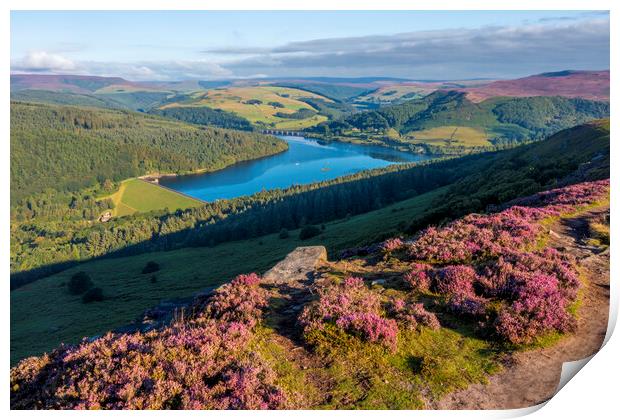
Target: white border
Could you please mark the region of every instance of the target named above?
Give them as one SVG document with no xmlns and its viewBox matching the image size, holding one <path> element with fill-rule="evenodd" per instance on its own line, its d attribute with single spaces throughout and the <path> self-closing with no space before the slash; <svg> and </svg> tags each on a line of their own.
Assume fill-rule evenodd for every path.
<svg viewBox="0 0 620 420">
<path fill-rule="evenodd" d="M 618 92 L 614 77 L 618 56 L 616 52 L 619 22 L 620 2 L 597 0 L 523 0 L 519 1 L 475 0 L 466 2 L 457 0 L 414 1 L 398 0 L 349 0 L 336 4 L 328 0 L 301 1 L 283 0 L 229 0 L 225 2 L 186 0 L 153 0 L 149 1 L 117 0 L 99 1 L 57 0 L 52 3 L 41 0 L 6 0 L 1 4 L 4 10 L 0 22 L 0 34 L 3 48 L 2 67 L 4 75 L 0 88 L 3 96 L 1 121 L 2 127 L 2 152 L 0 159 L 3 175 L 1 212 L 3 222 L 1 248 L 7 293 L 1 296 L 4 320 L 1 326 L 3 337 L 8 338 L 10 317 L 9 304 L 9 180 L 10 150 L 9 146 L 10 46 L 10 10 L 196 10 L 200 9 L 215 10 L 611 10 L 611 98 L 617 98 Z M 552 418 L 607 419 L 618 415 L 618 386 L 620 342 L 616 334 L 611 336 L 605 347 L 553 398 L 541 409 L 530 415 L 532 419 Z M 145 418 L 204 416 L 219 418 L 244 418 L 283 419 L 292 416 L 303 419 L 327 416 L 333 418 L 348 418 L 352 415 L 367 418 L 395 417 L 438 418 L 466 418 L 471 419 L 516 417 L 535 411 L 535 409 L 498 411 L 423 411 L 419 412 L 399 411 L 359 411 L 352 413 L 347 411 L 245 412 L 126 412 L 115 412 L 114 415 L 122 417 L 135 416 Z M 612 238 L 612 256 L 616 253 L 615 239 L 620 234 L 614 222 L 618 216 L 616 198 L 617 162 L 618 148 L 612 139 Z M 19 418 L 42 417 L 53 418 L 83 416 L 108 416 L 109 412 L 88 413 L 74 412 L 13 412 L 9 415 Z M 9 340 L 5 340 L 1 350 L 4 366 L 2 406 L 7 411 L 9 407 Z M 618 289 L 612 285 L 612 306 L 610 314 L 610 327 L 616 323 L 618 307 Z M 612 105 L 611 132 L 615 134 L 618 128 L 616 107 Z M 619 273 L 617 266 L 612 260 L 611 278 L 616 279 Z"/>
</svg>

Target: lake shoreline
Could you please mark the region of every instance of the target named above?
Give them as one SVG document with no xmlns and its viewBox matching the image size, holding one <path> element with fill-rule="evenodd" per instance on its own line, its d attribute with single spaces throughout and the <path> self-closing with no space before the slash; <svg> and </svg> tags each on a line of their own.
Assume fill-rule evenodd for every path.
<svg viewBox="0 0 620 420">
<path fill-rule="evenodd" d="M 400 150 L 379 145 L 355 144 L 335 140 L 331 141 L 319 138 L 298 136 L 282 136 L 281 139 L 287 142 L 288 148 L 282 152 L 255 159 L 236 162 L 220 170 L 210 171 L 197 171 L 185 174 L 151 174 L 141 178 L 148 181 L 166 187 L 171 190 L 207 202 L 250 195 L 262 191 L 286 188 L 295 185 L 303 185 L 325 181 L 367 170 L 388 166 L 394 164 L 418 162 L 437 158 L 435 156 Z"/>
<path fill-rule="evenodd" d="M 246 159 L 242 159 L 216 169 L 201 169 L 184 173 L 151 173 L 136 177 L 137 178 L 155 185 L 162 186 L 159 180 L 166 178 L 174 178 L 186 176 L 199 175 L 213 173 L 227 169 L 243 163 L 251 162 L 279 155 L 285 153 L 289 150 L 289 146 L 286 142 L 286 148 L 273 153 Z M 165 188 L 178 193 L 180 192 L 166 187 Z M 192 198 L 202 201 L 199 198 L 193 197 Z"/>
</svg>

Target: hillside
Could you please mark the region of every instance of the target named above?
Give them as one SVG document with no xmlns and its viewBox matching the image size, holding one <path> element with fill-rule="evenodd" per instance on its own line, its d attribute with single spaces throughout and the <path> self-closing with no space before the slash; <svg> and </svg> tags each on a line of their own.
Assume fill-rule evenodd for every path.
<svg viewBox="0 0 620 420">
<path fill-rule="evenodd" d="M 91 106 L 116 109 L 147 110 L 160 104 L 176 92 L 165 86 L 160 86 L 153 84 L 133 82 L 117 77 L 80 76 L 72 75 L 25 75 L 11 75 L 11 99 L 15 100 L 67 105 L 86 106 Z"/>
<path fill-rule="evenodd" d="M 276 153 L 287 148 L 285 143 L 273 137 L 255 134 L 200 127 L 129 112 L 33 104 L 13 102 L 11 108 L 11 197 L 12 204 L 48 189 L 66 192 L 93 186 L 106 180 L 117 181 L 153 172 L 166 173 L 184 173 L 202 170 L 216 170 L 237 162 Z"/>
<path fill-rule="evenodd" d="M 518 79 L 497 81 L 481 86 L 458 89 L 467 94 L 468 99 L 474 102 L 481 102 L 489 98 L 506 96 L 515 97 L 550 96 L 560 96 L 570 98 L 580 98 L 601 101 L 609 101 L 610 85 L 610 70 L 600 71 L 567 71 L 540 74 Z"/>
<path fill-rule="evenodd" d="M 27 89 L 57 91 L 79 93 L 93 93 L 100 89 L 114 85 L 119 86 L 127 86 L 125 87 L 136 86 L 133 83 L 119 77 L 80 76 L 76 75 L 55 75 L 33 74 L 13 74 L 11 77 L 11 92 Z"/>
<path fill-rule="evenodd" d="M 283 228 L 295 229 L 306 223 L 320 223 L 370 211 L 461 180 L 487 173 L 488 179 L 499 180 L 498 174 L 506 174 L 505 183 L 494 182 L 472 192 L 485 192 L 487 188 L 495 193 L 484 196 L 484 200 L 467 200 L 478 208 L 501 198 L 509 198 L 511 194 L 531 192 L 568 175 L 596 156 L 602 156 L 581 177 L 599 179 L 609 172 L 609 122 L 584 125 L 576 130 L 582 135 L 563 140 L 575 130 L 557 134 L 550 142 L 535 143 L 524 148 L 489 155 L 483 154 L 461 159 L 441 162 L 407 165 L 396 165 L 319 183 L 261 192 L 251 196 L 219 201 L 173 214 L 162 212 L 150 215 L 136 215 L 128 219 L 110 221 L 103 226 L 99 225 L 76 228 L 75 222 L 65 216 L 67 223 L 46 223 L 33 230 L 26 224 L 12 231 L 12 260 L 12 285 L 17 285 L 60 270 L 80 260 L 112 254 L 117 256 L 198 245 L 211 245 L 228 241 L 245 239 L 279 231 Z M 47 214 L 70 214 L 83 202 L 87 205 L 91 201 L 69 197 L 63 207 L 50 209 L 49 200 L 29 201 L 27 210 L 14 216 L 30 219 L 33 212 L 38 219 Z M 564 143 L 562 155 L 547 145 Z M 520 156 L 531 150 L 536 159 L 532 162 Z M 451 201 L 445 200 L 436 206 L 436 212 Z M 529 172 L 533 163 L 537 172 Z"/>
<path fill-rule="evenodd" d="M 467 152 L 485 150 L 541 139 L 563 129 L 591 120 L 609 116 L 609 103 L 576 98 L 572 99 L 559 97 L 493 98 L 477 103 L 470 101 L 464 92 L 453 91 L 438 91 L 427 96 L 376 110 L 354 114 L 340 120 L 322 124 L 309 130 L 317 134 L 346 141 L 371 142 L 413 150 L 421 148 L 428 153 L 462 154 Z"/>
<path fill-rule="evenodd" d="M 585 125 L 559 133 L 548 140 L 510 150 L 473 156 L 411 168 L 399 168 L 291 190 L 284 194 L 261 194 L 249 199 L 218 202 L 176 214 L 138 215 L 79 231 L 71 225 L 56 224 L 44 225 L 34 231 L 27 226 L 12 233 L 12 268 L 35 267 L 43 261 L 72 261 L 77 251 L 83 259 L 112 252 L 121 258 L 94 259 L 11 291 L 11 303 L 13 333 L 11 338 L 12 360 L 48 350 L 61 342 L 74 343 L 82 336 L 100 334 L 104 331 L 129 323 L 142 311 L 165 300 L 186 296 L 220 284 L 222 280 L 244 272 L 266 270 L 296 247 L 306 245 L 325 245 L 332 259 L 348 248 L 360 248 L 392 236 L 415 233 L 430 224 L 435 224 L 567 182 L 609 178 L 609 121 Z M 86 271 L 108 297 L 104 302 L 84 305 L 78 297 L 67 294 L 63 286 L 79 271 Z M 314 238 L 301 239 L 298 222 L 325 225 Z M 161 267 L 155 282 L 141 272 L 148 261 L 157 261 Z M 366 198 L 372 195 L 376 200 L 371 202 Z"/>
<path fill-rule="evenodd" d="M 255 274 L 241 275 L 213 292 L 198 296 L 172 323 L 130 334 L 110 333 L 75 345 L 63 346 L 46 355 L 25 359 L 11 370 L 11 408 L 52 408 L 209 408 L 264 409 L 269 408 L 428 408 L 450 393 L 487 380 L 510 354 L 534 347 L 551 347 L 566 336 L 582 333 L 579 319 L 586 308 L 579 305 L 589 278 L 580 279 L 581 261 L 554 248 L 549 225 L 609 205 L 609 180 L 572 185 L 526 197 L 498 213 L 472 214 L 437 228 L 431 227 L 406 240 L 394 238 L 356 252 L 357 256 L 331 261 L 317 260 L 322 254 L 298 250 L 308 256 L 296 271 L 294 257 L 261 278 Z"/>
<path fill-rule="evenodd" d="M 402 103 L 412 99 L 421 98 L 439 90 L 456 90 L 473 86 L 485 85 L 491 82 L 487 80 L 466 80 L 462 81 L 426 82 L 413 82 L 407 81 L 395 83 L 385 83 L 378 88 L 370 92 L 359 95 L 352 99 L 353 103 L 357 106 L 377 107 Z"/>
<path fill-rule="evenodd" d="M 298 89 L 314 93 L 336 101 L 345 102 L 376 89 L 375 81 L 363 83 L 358 83 L 346 81 L 343 82 L 339 81 L 334 82 L 326 81 L 324 82 L 308 80 L 293 80 L 289 81 L 283 81 L 273 82 L 273 86 L 278 86 Z"/>
<path fill-rule="evenodd" d="M 105 97 L 101 97 L 93 94 L 82 94 L 70 92 L 62 92 L 38 89 L 23 89 L 11 93 L 11 100 L 16 101 L 36 103 L 43 103 L 59 105 L 69 105 L 101 108 L 122 109 L 127 109 L 127 107 L 120 103 Z"/>
<path fill-rule="evenodd" d="M 327 120 L 325 116 L 319 115 L 318 110 L 304 101 L 305 98 L 322 100 L 326 102 L 331 102 L 331 100 L 313 93 L 296 89 L 273 86 L 249 86 L 245 87 L 225 87 L 212 89 L 205 92 L 198 92 L 183 96 L 177 101 L 172 100 L 159 107 L 159 110 L 167 111 L 172 109 L 206 107 L 216 110 L 220 110 L 235 114 L 262 128 L 289 130 L 300 130 Z"/>
</svg>

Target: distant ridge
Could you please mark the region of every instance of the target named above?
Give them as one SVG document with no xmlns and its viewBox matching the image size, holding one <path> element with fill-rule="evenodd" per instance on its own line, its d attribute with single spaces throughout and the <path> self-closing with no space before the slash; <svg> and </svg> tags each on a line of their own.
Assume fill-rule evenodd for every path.
<svg viewBox="0 0 620 420">
<path fill-rule="evenodd" d="M 31 89 L 68 92 L 84 94 L 93 93 L 101 89 L 112 86 L 125 87 L 134 89 L 150 90 L 150 85 L 129 81 L 120 77 L 87 76 L 79 75 L 55 75 L 33 74 L 12 74 L 10 78 L 11 84 L 11 91 L 15 91 Z"/>
<path fill-rule="evenodd" d="M 27 90 L 41 90 L 81 94 L 107 94 L 126 93 L 134 91 L 189 91 L 215 88 L 230 85 L 260 85 L 264 84 L 294 87 L 325 94 L 325 90 L 334 87 L 347 90 L 337 94 L 336 99 L 348 99 L 378 89 L 389 89 L 394 86 L 405 85 L 418 86 L 421 94 L 427 94 L 437 90 L 456 90 L 466 93 L 468 99 L 474 102 L 480 102 L 492 97 L 504 96 L 519 97 L 542 96 L 559 96 L 604 101 L 609 101 L 610 77 L 609 70 L 588 71 L 576 70 L 562 70 L 554 72 L 548 72 L 516 79 L 487 81 L 480 80 L 456 81 L 416 81 L 412 78 L 408 79 L 387 77 L 278 77 L 236 80 L 205 81 L 197 80 L 135 82 L 119 77 L 72 75 L 11 74 L 11 92 Z"/>
<path fill-rule="evenodd" d="M 580 98 L 605 101 L 609 101 L 610 77 L 609 70 L 595 71 L 584 71 L 565 70 L 561 71 L 544 73 L 517 79 L 496 81 L 482 86 L 458 89 L 459 91 L 466 92 L 468 99 L 474 102 L 480 102 L 491 97 L 506 96 L 520 97 L 537 96 L 561 96 L 571 98 Z"/>
</svg>

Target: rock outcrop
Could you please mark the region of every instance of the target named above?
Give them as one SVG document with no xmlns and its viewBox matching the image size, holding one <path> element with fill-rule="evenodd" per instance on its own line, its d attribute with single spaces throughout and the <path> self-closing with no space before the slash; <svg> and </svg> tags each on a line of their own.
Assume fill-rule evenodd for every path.
<svg viewBox="0 0 620 420">
<path fill-rule="evenodd" d="M 263 277 L 263 282 L 267 284 L 289 284 L 308 281 L 313 279 L 314 271 L 323 263 L 327 261 L 327 253 L 324 246 L 310 246 L 306 247 L 299 247 L 287 255 L 287 257 L 265 273 Z"/>
</svg>

